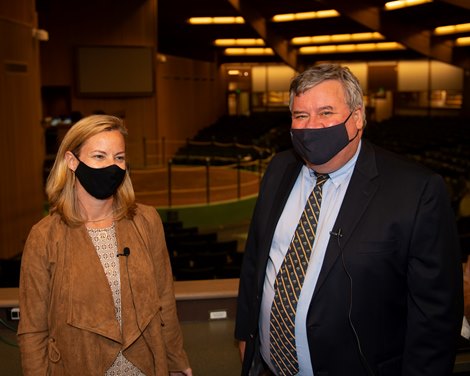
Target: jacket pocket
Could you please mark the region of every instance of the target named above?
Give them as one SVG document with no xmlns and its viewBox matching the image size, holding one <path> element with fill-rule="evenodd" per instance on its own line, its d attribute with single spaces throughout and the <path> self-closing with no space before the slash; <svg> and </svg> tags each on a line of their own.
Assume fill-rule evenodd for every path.
<svg viewBox="0 0 470 376">
<path fill-rule="evenodd" d="M 360 242 L 357 248 L 357 254 L 381 254 L 392 253 L 398 250 L 398 242 L 393 240 L 388 240 L 386 241 L 366 241 Z"/>
</svg>

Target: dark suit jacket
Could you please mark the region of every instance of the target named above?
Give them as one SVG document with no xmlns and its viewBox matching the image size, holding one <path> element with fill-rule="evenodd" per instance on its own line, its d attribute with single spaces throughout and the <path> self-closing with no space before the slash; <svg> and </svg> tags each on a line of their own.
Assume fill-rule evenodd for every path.
<svg viewBox="0 0 470 376">
<path fill-rule="evenodd" d="M 333 230 L 342 236 L 331 236 L 319 278 L 311 302 L 306 323 L 310 354 L 315 376 L 368 375 L 367 367 L 376 375 L 402 376 L 423 375 L 449 376 L 452 372 L 457 342 L 463 317 L 462 270 L 455 220 L 443 179 L 438 175 L 416 164 L 406 161 L 363 140 L 361 150 L 348 188 Z M 265 173 L 250 227 L 241 274 L 235 337 L 247 342 L 242 374 L 246 375 L 252 361 L 258 357 L 258 323 L 266 266 L 274 231 L 287 199 L 302 166 L 302 162 L 291 149 L 275 156 Z"/>
</svg>

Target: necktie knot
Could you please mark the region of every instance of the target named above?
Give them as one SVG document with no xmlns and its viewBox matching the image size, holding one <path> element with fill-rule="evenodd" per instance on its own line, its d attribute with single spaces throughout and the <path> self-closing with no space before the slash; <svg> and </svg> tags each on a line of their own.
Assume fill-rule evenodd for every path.
<svg viewBox="0 0 470 376">
<path fill-rule="evenodd" d="M 327 174 L 320 174 L 316 172 L 315 171 L 315 175 L 317 179 L 316 186 L 320 186 L 324 184 L 329 178 L 329 175 Z"/>
</svg>

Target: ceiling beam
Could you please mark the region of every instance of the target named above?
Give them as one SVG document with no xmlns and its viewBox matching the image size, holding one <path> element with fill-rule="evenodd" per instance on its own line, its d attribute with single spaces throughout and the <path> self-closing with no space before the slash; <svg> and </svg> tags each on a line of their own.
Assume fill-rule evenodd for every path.
<svg viewBox="0 0 470 376">
<path fill-rule="evenodd" d="M 467 0 L 438 0 L 458 7 L 470 10 L 470 2 Z"/>
<path fill-rule="evenodd" d="M 379 32 L 391 41 L 396 41 L 413 50 L 427 57 L 464 68 L 468 68 L 468 63 L 460 59 L 454 59 L 454 52 L 452 43 L 448 42 L 434 42 L 432 35 L 432 30 L 420 29 L 418 26 L 407 23 L 398 24 L 389 17 L 387 17 L 380 7 L 364 4 L 359 4 L 350 0 L 322 0 L 320 1 L 335 9 L 342 15 L 351 19 L 358 23 L 363 25 L 372 30 Z M 458 2 L 461 0 L 442 0 L 450 2 Z"/>
<path fill-rule="evenodd" d="M 267 21 L 255 7 L 254 8 L 249 0 L 227 0 L 240 14 L 245 20 L 265 42 L 267 46 L 272 48 L 275 53 L 289 66 L 296 70 L 304 70 L 298 66 L 297 53 L 295 49 L 291 48 L 289 40 L 281 37 L 270 29 Z"/>
</svg>

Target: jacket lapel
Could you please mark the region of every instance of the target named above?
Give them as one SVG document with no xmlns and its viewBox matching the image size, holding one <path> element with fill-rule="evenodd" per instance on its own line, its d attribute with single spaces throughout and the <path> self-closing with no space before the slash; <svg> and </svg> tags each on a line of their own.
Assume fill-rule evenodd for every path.
<svg viewBox="0 0 470 376">
<path fill-rule="evenodd" d="M 67 244 L 68 259 L 71 261 L 68 267 L 70 274 L 70 285 L 67 322 L 68 324 L 81 329 L 96 333 L 109 338 L 117 342 L 121 342 L 121 336 L 119 324 L 115 317 L 115 313 L 114 304 L 110 287 L 98 256 L 84 225 L 78 228 L 68 229 L 72 233 L 64 238 L 75 239 Z"/>
<path fill-rule="evenodd" d="M 121 291 L 122 331 L 124 349 L 130 346 L 141 334 L 155 315 L 156 315 L 161 304 L 157 291 L 157 283 L 152 258 L 149 252 L 156 252 L 148 243 L 149 240 L 140 235 L 143 230 L 138 230 L 135 223 L 131 220 L 125 219 L 117 223 L 118 243 L 118 249 L 121 254 L 126 246 L 130 249 L 130 254 L 126 257 L 120 257 Z"/>
<path fill-rule="evenodd" d="M 158 311 L 160 303 L 157 293 L 155 274 L 149 248 L 131 220 L 125 219 L 116 223 L 116 234 L 118 242 L 118 253 L 122 253 L 125 246 L 130 249 L 130 255 L 126 257 L 122 256 L 117 260 L 120 264 L 122 330 L 116 318 L 114 303 L 108 281 L 98 256 L 85 227 L 68 230 L 74 233 L 69 237 L 76 240 L 68 246 L 67 252 L 70 256 L 70 289 L 68 307 L 68 324 L 104 336 L 122 344 L 124 349 L 131 345 L 141 334 Z"/>
<path fill-rule="evenodd" d="M 287 165 L 282 175 L 282 178 L 277 188 L 274 201 L 272 207 L 268 209 L 269 213 L 267 220 L 266 232 L 263 243 L 262 250 L 259 254 L 259 264 L 264 272 L 258 274 L 258 288 L 261 289 L 264 282 L 266 265 L 268 259 L 272 241 L 276 227 L 291 191 L 297 179 L 303 164 L 300 160 L 295 160 Z"/>
<path fill-rule="evenodd" d="M 342 249 L 344 251 L 347 244 L 354 230 L 367 208 L 378 187 L 378 183 L 373 180 L 378 176 L 374 150 L 369 143 L 363 140 L 361 150 L 345 196 L 333 228 L 337 232 L 341 230 L 341 238 L 331 236 L 327 249 L 320 274 L 316 285 L 312 299 L 313 300 L 325 281 L 332 267 L 336 261 Z M 339 241 L 341 245 L 340 249 Z"/>
</svg>

